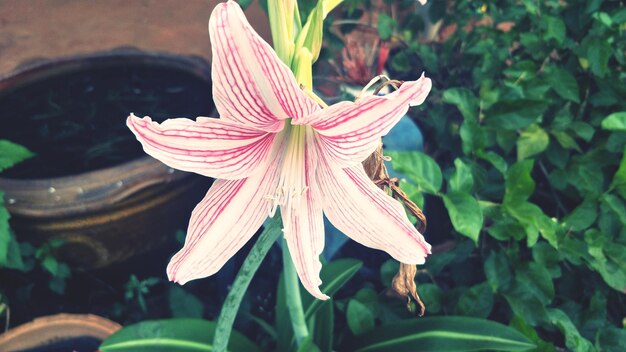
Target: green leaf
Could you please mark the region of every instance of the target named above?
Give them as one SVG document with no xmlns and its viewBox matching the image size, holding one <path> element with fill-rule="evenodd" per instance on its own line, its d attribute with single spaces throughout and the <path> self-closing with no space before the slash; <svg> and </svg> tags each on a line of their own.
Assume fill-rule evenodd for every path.
<svg viewBox="0 0 626 352">
<path fill-rule="evenodd" d="M 339 259 L 323 266 L 320 275 L 322 282 L 320 289 L 329 296 L 333 295 L 342 287 L 361 269 L 363 262 L 359 261 L 360 260 L 345 258 L 347 259 Z M 324 302 L 309 295 L 303 295 L 303 303 L 305 315 L 305 319 L 308 319 L 314 315 L 321 307 Z"/>
<path fill-rule="evenodd" d="M 394 31 L 394 27 L 395 27 L 397 23 L 393 18 L 388 15 L 384 13 L 379 13 L 378 18 L 377 26 L 379 35 L 382 40 L 386 40 L 390 39 Z"/>
<path fill-rule="evenodd" d="M 437 194 L 441 187 L 442 183 L 442 173 L 437 163 L 430 157 L 423 153 L 415 151 L 388 151 L 384 152 L 392 158 L 391 163 L 395 170 L 405 175 L 413 181 L 427 193 Z"/>
<path fill-rule="evenodd" d="M 347 308 L 346 317 L 349 329 L 352 333 L 356 335 L 366 333 L 370 331 L 374 328 L 374 314 L 367 306 L 360 302 L 354 299 L 351 299 L 348 304 Z"/>
<path fill-rule="evenodd" d="M 542 152 L 548 147 L 549 141 L 549 135 L 540 127 L 536 124 L 532 124 L 523 131 L 521 132 L 520 137 L 517 141 L 517 159 L 522 160 Z"/>
<path fill-rule="evenodd" d="M 250 251 L 240 269 L 224 302 L 217 321 L 215 339 L 213 342 L 216 350 L 225 349 L 228 343 L 233 324 L 240 305 L 244 295 L 254 275 L 265 257 L 278 238 L 282 235 L 282 224 L 281 217 L 276 214 L 271 220 L 268 225 L 263 231 Z"/>
<path fill-rule="evenodd" d="M 626 329 L 623 328 L 619 329 L 612 326 L 608 326 L 599 331 L 597 338 L 600 351 L 605 352 L 623 352 L 624 345 L 623 344 L 626 339 Z"/>
<path fill-rule="evenodd" d="M 313 327 L 310 331 L 313 337 L 313 341 L 318 348 L 323 352 L 332 352 L 333 348 L 334 313 L 333 299 L 329 299 L 323 303 L 314 318 L 314 322 Z"/>
<path fill-rule="evenodd" d="M 483 217 L 482 210 L 475 198 L 467 193 L 453 191 L 443 196 L 443 200 L 446 207 L 455 230 L 471 239 L 476 243 L 478 242 L 478 238 L 483 224 Z"/>
<path fill-rule="evenodd" d="M 11 241 L 10 226 L 9 224 L 10 214 L 4 205 L 4 193 L 0 190 L 0 268 L 6 265 L 8 260 L 9 246 Z"/>
<path fill-rule="evenodd" d="M 569 214 L 562 221 L 568 226 L 570 226 L 573 231 L 581 231 L 586 229 L 594 223 L 597 218 L 597 201 L 591 198 L 587 198 L 577 207 Z"/>
<path fill-rule="evenodd" d="M 462 294 L 459 299 L 456 308 L 456 313 L 460 315 L 477 317 L 480 318 L 487 318 L 491 312 L 494 301 L 493 292 L 488 282 L 483 282 L 483 283 L 473 286 Z"/>
<path fill-rule="evenodd" d="M 162 320 L 145 321 L 125 327 L 108 337 L 98 348 L 103 352 L 137 352 L 148 351 L 152 352 L 187 351 L 214 351 L 211 343 L 216 331 L 216 323 L 209 321 L 197 319 L 170 319 Z M 234 331 L 228 345 L 228 350 L 233 352 L 242 351 L 261 351 L 258 347 L 242 335 Z"/>
<path fill-rule="evenodd" d="M 516 268 L 515 279 L 519 284 L 519 286 L 525 288 L 523 290 L 539 300 L 542 304 L 546 305 L 550 303 L 554 297 L 555 293 L 552 278 L 548 270 L 543 266 L 534 262 L 527 262 Z"/>
<path fill-rule="evenodd" d="M 579 89 L 578 84 L 575 78 L 569 71 L 557 67 L 553 67 L 547 71 L 547 79 L 550 84 L 552 89 L 559 95 L 563 98 L 574 102 L 579 103 L 580 102 L 579 93 Z"/>
<path fill-rule="evenodd" d="M 186 291 L 182 287 L 176 286 L 171 286 L 169 290 L 169 305 L 173 318 L 202 318 L 204 307 L 203 303 L 194 295 Z"/>
<path fill-rule="evenodd" d="M 503 157 L 496 153 L 492 151 L 487 151 L 489 152 L 478 152 L 477 155 L 478 157 L 487 161 L 493 165 L 500 173 L 504 174 L 506 173 L 508 169 L 508 165 L 506 161 Z"/>
<path fill-rule="evenodd" d="M 543 340 L 539 336 L 534 328 L 525 322 L 522 318 L 518 316 L 514 316 L 509 325 L 519 331 L 527 337 L 534 343 L 537 345 L 537 348 L 532 351 L 534 352 L 556 352 L 554 345 Z"/>
<path fill-rule="evenodd" d="M 595 351 L 595 349 L 589 341 L 582 337 L 568 315 L 559 309 L 547 309 L 548 317 L 553 325 L 557 326 L 565 336 L 566 345 L 571 351 L 580 352 Z"/>
<path fill-rule="evenodd" d="M 534 193 L 535 183 L 531 175 L 534 164 L 534 160 L 523 160 L 525 161 L 520 161 L 513 165 L 507 172 L 505 176 L 505 194 L 503 202 L 504 204 L 521 202 L 526 200 Z"/>
<path fill-rule="evenodd" d="M 601 123 L 601 126 L 603 129 L 615 131 L 626 131 L 626 111 L 616 112 L 612 113 L 604 118 Z"/>
<path fill-rule="evenodd" d="M 437 285 L 429 283 L 425 283 L 417 285 L 417 290 L 425 306 L 428 313 L 436 313 L 440 312 L 442 308 L 443 292 Z"/>
<path fill-rule="evenodd" d="M 478 101 L 476 97 L 472 91 L 466 88 L 452 88 L 445 90 L 442 96 L 443 102 L 455 105 L 459 110 L 464 118 L 464 119 L 468 120 L 472 120 L 476 121 L 478 118 Z"/>
<path fill-rule="evenodd" d="M 527 244 L 530 248 L 537 242 L 539 233 L 541 233 L 542 237 L 548 241 L 553 247 L 558 248 L 558 241 L 556 233 L 556 226 L 555 222 L 545 215 L 541 209 L 533 203 L 522 201 L 523 202 L 511 203 L 507 203 L 505 207 L 508 213 L 520 223 L 525 229 L 528 237 L 527 240 Z"/>
<path fill-rule="evenodd" d="M 34 156 L 35 154 L 26 148 L 22 146 L 7 140 L 0 139 L 0 172 L 5 170 L 24 160 Z"/>
<path fill-rule="evenodd" d="M 539 117 L 541 117 L 547 106 L 546 101 L 535 100 L 519 99 L 517 100 L 502 100 L 494 104 L 486 114 L 486 121 L 490 124 L 497 128 L 501 128 L 507 130 L 517 130 L 528 126 L 537 121 Z"/>
<path fill-rule="evenodd" d="M 591 38 L 588 44 L 587 49 L 587 59 L 588 59 L 591 71 L 597 76 L 601 78 L 605 76 L 609 72 L 608 64 L 612 51 L 611 47 L 606 38 Z"/>
<path fill-rule="evenodd" d="M 619 167 L 613 177 L 611 184 L 624 199 L 626 199 L 626 148 L 623 153 L 622 158 L 620 162 Z"/>
<path fill-rule="evenodd" d="M 384 352 L 411 351 L 415 352 L 428 351 L 446 352 L 453 351 L 479 351 L 486 350 L 509 351 L 526 351 L 534 347 L 530 341 L 516 330 L 496 322 L 475 318 L 447 316 L 445 317 L 430 317 L 419 319 L 404 320 L 382 326 L 368 333 L 349 338 L 344 345 L 345 350 L 357 352 Z"/>
<path fill-rule="evenodd" d="M 566 29 L 565 24 L 561 18 L 557 17 L 549 16 L 545 15 L 541 17 L 546 24 L 546 32 L 544 37 L 545 41 L 551 38 L 554 39 L 557 43 L 562 44 L 565 39 L 566 35 Z"/>
<path fill-rule="evenodd" d="M 566 149 L 573 149 L 579 152 L 582 152 L 581 148 L 572 136 L 566 132 L 562 131 L 551 131 L 551 133 L 562 147 Z"/>
<path fill-rule="evenodd" d="M 607 205 L 609 208 L 617 217 L 623 225 L 626 225 L 626 207 L 624 204 L 624 202 L 617 197 L 613 195 L 609 194 L 605 194 L 602 198 L 603 203 Z"/>
<path fill-rule="evenodd" d="M 454 162 L 455 166 L 455 171 L 452 175 L 449 182 L 451 191 L 458 191 L 468 193 L 470 193 L 472 190 L 474 182 L 470 167 L 461 160 L 457 158 Z"/>
</svg>

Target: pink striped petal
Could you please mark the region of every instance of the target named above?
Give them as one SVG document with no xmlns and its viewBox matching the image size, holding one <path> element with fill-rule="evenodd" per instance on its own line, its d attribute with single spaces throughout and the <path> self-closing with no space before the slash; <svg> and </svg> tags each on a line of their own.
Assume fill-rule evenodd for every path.
<svg viewBox="0 0 626 352">
<path fill-rule="evenodd" d="M 253 126 L 268 131 L 274 132 L 282 128 L 282 120 L 289 118 L 297 118 L 308 115 L 319 109 L 316 103 L 301 90 L 292 72 L 277 56 L 271 47 L 250 26 L 238 4 L 234 1 L 218 4 L 210 17 L 209 26 L 212 49 L 213 98 L 221 117 L 226 120 L 236 121 L 248 126 Z"/>
<path fill-rule="evenodd" d="M 322 282 L 319 275 L 322 266 L 319 259 L 324 247 L 324 226 L 320 195 L 314 182 L 315 158 L 311 150 L 307 150 L 305 163 L 307 191 L 303 195 L 300 203 L 295 205 L 290 211 L 287 206 L 281 207 L 281 214 L 283 215 L 284 233 L 288 248 L 300 280 L 309 293 L 318 299 L 325 300 L 329 298 L 318 289 Z"/>
<path fill-rule="evenodd" d="M 343 169 L 333 167 L 321 161 L 316 174 L 323 200 L 323 211 L 332 224 L 349 237 L 365 246 L 385 251 L 398 261 L 408 264 L 424 264 L 426 255 L 430 254 L 430 246 L 423 237 L 408 220 L 405 211 L 401 205 L 372 183 L 365 173 L 361 165 Z"/>
<path fill-rule="evenodd" d="M 399 90 L 383 96 L 368 96 L 357 102 L 341 102 L 319 111 L 294 123 L 311 125 L 318 133 L 318 142 L 325 152 L 336 163 L 344 167 L 349 167 L 360 163 L 376 149 L 380 137 L 386 135 L 389 131 L 407 111 L 409 107 L 423 103 L 431 88 L 431 80 L 423 75 L 420 79 L 403 83 Z"/>
<path fill-rule="evenodd" d="M 199 117 L 196 121 L 183 118 L 169 119 L 160 124 L 153 121 L 148 117 L 140 118 L 132 114 L 127 118 L 127 125 L 141 143 L 146 153 L 175 169 L 192 172 L 211 177 L 229 179 L 240 179 L 250 175 L 266 162 L 276 138 L 274 134 L 216 119 Z"/>
<path fill-rule="evenodd" d="M 192 213 L 184 246 L 171 260 L 167 269 L 169 280 L 182 284 L 192 280 L 209 276 L 215 273 L 251 238 L 267 217 L 272 207 L 272 201 L 267 197 L 274 192 L 277 185 L 279 175 L 277 158 L 273 158 L 269 168 L 263 172 L 259 172 L 246 179 L 238 180 L 216 180 L 205 197 L 196 207 Z"/>
</svg>

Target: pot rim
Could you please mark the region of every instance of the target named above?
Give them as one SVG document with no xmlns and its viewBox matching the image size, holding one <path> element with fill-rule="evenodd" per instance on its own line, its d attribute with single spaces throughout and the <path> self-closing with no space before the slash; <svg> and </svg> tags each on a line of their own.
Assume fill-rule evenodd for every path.
<svg viewBox="0 0 626 352">
<path fill-rule="evenodd" d="M 187 179 L 195 174 L 176 170 L 147 155 L 105 168 L 57 177 L 33 179 L 17 179 L 0 177 L 0 188 L 5 194 L 5 205 L 12 214 L 47 216 L 54 217 L 72 212 L 76 214 L 97 210 L 126 198 L 148 187 Z M 211 68 L 209 62 L 198 56 L 188 56 L 156 51 L 146 51 L 130 47 L 123 47 L 110 50 L 28 62 L 21 65 L 8 74 L 0 76 L 0 96 L 6 90 L 12 90 L 34 81 L 47 78 L 80 69 L 99 67 L 117 64 L 121 62 L 133 62 L 178 69 L 211 82 Z M 216 108 L 211 115 L 217 116 Z"/>
</svg>

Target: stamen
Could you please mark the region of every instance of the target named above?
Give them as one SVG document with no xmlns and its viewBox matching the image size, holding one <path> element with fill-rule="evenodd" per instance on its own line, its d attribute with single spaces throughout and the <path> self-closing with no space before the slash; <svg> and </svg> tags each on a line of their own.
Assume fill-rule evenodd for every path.
<svg viewBox="0 0 626 352">
<path fill-rule="evenodd" d="M 302 196 L 306 194 L 308 187 L 306 183 L 305 168 L 305 155 L 307 126 L 301 125 L 293 125 L 287 124 L 283 132 L 286 133 L 287 145 L 282 160 L 281 172 L 277 188 L 274 193 L 266 196 L 273 203 L 270 209 L 270 216 L 274 215 L 279 205 L 284 219 L 291 219 L 293 210 L 299 208 L 302 202 Z M 286 221 L 284 231 L 285 235 L 290 234 L 289 221 Z"/>
</svg>

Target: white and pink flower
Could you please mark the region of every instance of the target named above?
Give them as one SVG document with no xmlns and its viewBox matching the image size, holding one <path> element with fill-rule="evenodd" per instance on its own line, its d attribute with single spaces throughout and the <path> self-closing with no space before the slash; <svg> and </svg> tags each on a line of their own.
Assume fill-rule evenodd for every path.
<svg viewBox="0 0 626 352">
<path fill-rule="evenodd" d="M 405 82 L 396 92 L 383 96 L 368 96 L 357 102 L 342 102 L 323 109 L 301 89 L 292 72 L 276 55 L 272 48 L 251 28 L 239 6 L 232 0 L 217 6 L 210 19 L 209 29 L 212 46 L 213 96 L 220 118 L 197 117 L 196 121 L 184 118 L 169 119 L 160 124 L 147 117 L 128 116 L 127 124 L 148 154 L 176 169 L 192 172 L 217 179 L 192 214 L 184 247 L 172 259 L 167 270 L 170 279 L 181 284 L 216 273 L 254 234 L 268 217 L 280 207 L 286 241 L 298 274 L 305 288 L 318 299 L 329 298 L 319 290 L 321 264 L 319 258 L 324 246 L 323 215 L 350 238 L 366 246 L 385 251 L 398 261 L 409 264 L 423 264 L 431 246 L 409 221 L 402 206 L 371 182 L 364 171 L 361 162 L 376 149 L 381 136 L 385 135 L 412 106 L 422 104 L 431 89 L 431 80 L 423 76 L 417 81 Z"/>
</svg>

